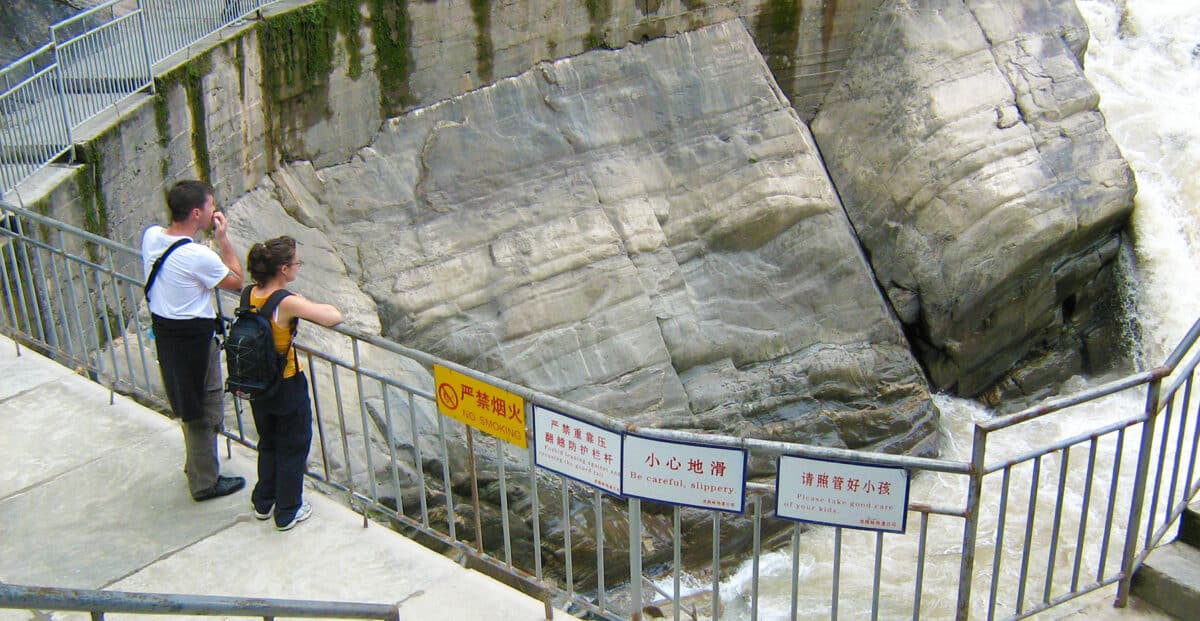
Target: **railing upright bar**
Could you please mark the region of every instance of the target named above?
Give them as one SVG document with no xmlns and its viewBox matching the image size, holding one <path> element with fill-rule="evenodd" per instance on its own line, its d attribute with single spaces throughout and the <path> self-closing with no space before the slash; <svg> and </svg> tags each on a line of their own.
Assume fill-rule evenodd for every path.
<svg viewBox="0 0 1200 621">
<path fill-rule="evenodd" d="M 791 541 L 791 574 L 790 597 L 790 612 L 789 619 L 796 621 L 798 612 L 799 582 L 799 558 L 801 527 L 799 522 L 793 523 Z M 679 621 L 678 613 L 674 621 Z"/>
<path fill-rule="evenodd" d="M 758 609 L 759 601 L 758 597 L 760 578 L 761 540 L 761 522 L 762 518 L 761 503 L 761 496 L 755 495 L 752 500 L 752 514 L 753 518 L 752 539 L 753 545 L 751 589 L 751 621 L 756 621 L 758 617 Z"/>
<path fill-rule="evenodd" d="M 132 355 L 130 351 L 129 334 L 128 326 L 125 320 L 125 305 L 122 301 L 119 282 L 116 276 L 116 270 L 112 252 L 107 252 L 109 283 L 113 297 L 116 319 L 117 329 L 120 335 L 125 359 L 127 373 L 130 377 L 128 381 L 131 386 L 136 385 L 133 379 L 134 367 Z M 119 380 L 119 374 L 114 371 L 114 382 Z"/>
<path fill-rule="evenodd" d="M 543 580 L 542 552 L 540 523 L 539 498 L 538 479 L 536 469 L 536 464 L 534 451 L 527 451 L 527 461 L 529 473 L 529 486 L 533 509 L 532 514 L 532 527 L 534 567 L 534 575 L 539 580 Z M 526 420 L 532 420 L 532 406 L 528 401 L 524 404 Z M 527 441 L 531 441 L 532 437 L 527 437 Z"/>
<path fill-rule="evenodd" d="M 151 387 L 149 364 L 146 355 L 147 344 L 143 335 L 144 327 L 142 323 L 141 315 L 135 312 L 133 315 L 134 327 L 135 341 L 143 373 L 144 388 L 147 393 L 152 392 Z M 127 283 L 126 287 L 128 298 L 135 307 L 139 306 L 139 302 L 133 302 L 141 299 L 141 291 L 136 289 L 131 285 Z"/>
<path fill-rule="evenodd" d="M 572 536 L 573 518 L 569 504 L 568 480 L 562 476 L 558 476 L 560 486 L 563 540 L 564 544 L 565 582 L 568 599 L 574 599 L 573 559 L 572 554 Z"/>
<path fill-rule="evenodd" d="M 310 351 L 306 356 L 307 367 L 311 375 L 309 384 L 312 395 L 312 405 L 316 422 L 324 479 L 326 481 L 332 481 L 329 452 L 324 418 L 318 378 L 313 362 L 313 357 Z"/>
<path fill-rule="evenodd" d="M 68 358 L 74 354 L 74 336 L 69 326 L 67 309 L 65 303 L 65 298 L 62 294 L 63 288 L 71 283 L 64 283 L 59 268 L 60 260 L 66 261 L 62 256 L 62 250 L 58 248 L 57 252 L 49 252 L 49 257 L 52 285 L 56 305 L 52 304 L 56 315 L 55 324 L 56 332 L 61 322 L 61 349 Z"/>
<path fill-rule="evenodd" d="M 151 51 L 149 37 L 146 22 L 146 13 L 143 7 L 143 0 L 137 0 L 136 8 L 142 51 L 145 63 L 146 75 L 148 76 L 150 92 L 155 93 L 155 85 L 153 67 L 155 60 L 152 56 Z"/>
<path fill-rule="evenodd" d="M 1061 526 L 1063 502 L 1055 502 L 1055 507 L 1051 525 L 1052 530 L 1048 550 L 1045 582 L 1043 592 L 1042 602 L 1046 604 L 1050 601 Z M 1060 469 L 1057 487 L 1057 495 L 1061 498 L 1065 490 L 1068 470 L 1070 453 L 1069 448 L 1063 448 L 1060 463 Z"/>
<path fill-rule="evenodd" d="M 1123 453 L 1125 430 L 1121 428 L 1118 432 L 1114 454 L 1114 461 L 1111 476 L 1109 493 L 1104 526 L 1101 530 L 1101 546 L 1099 556 L 1099 565 L 1097 577 L 1097 582 L 1103 582 L 1107 563 L 1108 548 L 1113 527 L 1116 502 L 1120 480 L 1120 471 Z"/>
<path fill-rule="evenodd" d="M 84 326 L 81 314 L 81 305 L 78 300 L 79 294 L 76 285 L 76 280 L 72 266 L 76 261 L 73 255 L 68 255 L 65 267 L 70 285 L 67 289 L 69 302 L 75 321 L 80 342 L 80 350 L 78 360 L 84 362 L 90 359 L 88 332 Z M 86 281 L 86 270 L 81 264 L 78 282 L 86 297 L 87 286 Z"/>
<path fill-rule="evenodd" d="M 419 489 L 419 503 L 421 514 L 421 522 L 424 527 L 429 528 L 429 515 L 422 455 L 416 413 L 415 394 L 410 391 L 408 397 L 410 428 L 414 458 L 414 469 L 417 474 Z"/>
<path fill-rule="evenodd" d="M 711 567 L 712 581 L 711 610 L 712 613 L 711 618 L 718 619 L 720 614 L 720 534 L 721 512 L 713 511 L 712 516 L 712 563 Z"/>
<path fill-rule="evenodd" d="M 1168 439 L 1174 416 L 1174 402 L 1171 393 L 1166 393 L 1165 415 L 1161 425 L 1161 440 L 1157 443 L 1158 467 L 1153 473 L 1149 475 L 1151 482 L 1151 502 L 1149 511 L 1144 514 L 1146 526 L 1143 549 L 1150 549 L 1153 544 L 1152 538 L 1162 487 L 1162 483 L 1167 454 Z"/>
<path fill-rule="evenodd" d="M 1184 457 L 1184 444 L 1188 422 L 1187 411 L 1188 392 L 1190 388 L 1190 380 L 1185 386 L 1183 402 L 1179 412 L 1178 430 L 1172 469 L 1166 505 L 1167 509 L 1167 515 L 1163 524 L 1164 528 L 1168 526 L 1173 519 L 1176 493 Z M 1171 398 L 1173 404 L 1176 395 L 1172 393 Z"/>
<path fill-rule="evenodd" d="M 605 577 L 605 544 L 603 510 L 603 498 L 600 490 L 594 489 L 592 496 L 592 500 L 595 513 L 594 536 L 596 543 L 597 595 L 597 604 L 601 610 L 605 609 L 606 582 Z M 631 542 L 632 545 L 639 542 Z"/>
<path fill-rule="evenodd" d="M 81 284 L 83 288 L 83 296 L 86 304 L 87 316 L 92 322 L 88 334 L 85 334 L 84 338 L 90 337 L 95 347 L 95 356 L 94 363 L 97 371 L 102 374 L 104 370 L 104 356 L 101 332 L 94 322 L 98 316 L 94 303 L 96 296 L 92 289 L 92 284 L 85 270 L 81 270 Z M 89 358 L 84 360 L 85 364 L 91 365 L 93 361 Z M 90 274 L 94 276 L 97 273 L 93 270 Z"/>
<path fill-rule="evenodd" d="M 360 348 L 360 341 L 355 338 L 351 338 L 353 368 L 360 422 L 362 430 L 363 446 L 366 462 L 366 467 L 371 498 L 379 498 L 377 481 L 372 449 L 370 440 L 371 436 L 371 428 L 365 399 Z"/>
<path fill-rule="evenodd" d="M 1030 487 L 1025 524 L 1025 536 L 1022 551 L 1022 556 L 1018 578 L 1018 589 L 1015 609 L 1019 616 L 1024 609 L 1025 594 L 1029 575 L 1028 574 L 1029 565 L 1031 560 L 1032 540 L 1037 512 L 1037 502 L 1040 480 L 1041 457 L 1037 457 L 1033 462 L 1030 480 Z"/>
<path fill-rule="evenodd" d="M 19 288 L 19 282 L 10 274 L 8 265 L 12 264 L 15 271 L 17 262 L 0 258 L 0 273 L 4 294 L 5 307 L 8 315 L 8 322 L 12 328 L 14 344 L 21 339 L 16 338 L 17 334 L 21 332 L 20 321 L 17 310 L 16 297 L 13 290 L 15 288 L 11 283 L 15 283 Z M 17 241 L 9 237 L 9 242 L 4 245 L 10 257 L 14 257 L 13 246 Z"/>
<path fill-rule="evenodd" d="M 877 621 L 879 618 L 879 597 L 881 589 L 881 584 L 883 553 L 884 536 L 882 531 L 877 531 L 875 535 L 875 546 L 872 597 L 871 612 L 871 621 Z"/>
<path fill-rule="evenodd" d="M 1190 411 L 1190 398 L 1192 387 L 1194 383 L 1195 371 L 1190 371 L 1188 377 L 1184 404 L 1185 418 L 1191 419 L 1193 427 L 1191 449 L 1185 484 L 1185 489 L 1190 490 L 1193 484 L 1193 480 L 1198 456 L 1197 454 L 1200 449 L 1200 415 L 1192 416 L 1187 416 Z"/>
<path fill-rule="evenodd" d="M 506 469 L 506 461 L 504 451 L 504 442 L 497 441 L 495 442 L 500 490 L 501 529 L 503 541 L 506 567 L 511 570 L 513 566 L 512 559 L 512 547 Z"/>
<path fill-rule="evenodd" d="M 979 525 L 982 488 L 986 457 L 987 431 L 978 424 L 974 428 L 963 536 L 962 551 L 959 570 L 959 584 L 956 605 L 956 620 L 965 621 L 969 615 L 971 590 L 973 578 L 975 543 Z"/>
<path fill-rule="evenodd" d="M 403 496 L 399 476 L 398 463 L 399 459 L 396 451 L 395 430 L 389 387 L 381 380 L 377 380 L 379 387 L 384 410 L 385 430 L 387 436 L 386 443 L 389 453 L 388 468 L 395 497 L 395 512 L 403 516 Z"/>
<path fill-rule="evenodd" d="M 334 404 L 338 420 L 343 459 L 345 466 L 345 485 L 352 497 L 356 491 L 354 480 L 354 469 L 349 447 L 348 430 L 345 417 L 342 391 L 340 385 L 340 375 L 338 371 L 339 366 L 330 360 L 330 371 L 333 390 Z"/>
<path fill-rule="evenodd" d="M 672 565 L 673 621 L 679 621 L 682 607 L 681 594 L 681 576 L 682 570 L 681 547 L 682 532 L 681 523 L 681 513 L 679 505 L 674 505 L 673 509 L 672 522 L 673 543 L 672 548 Z"/>
<path fill-rule="evenodd" d="M 23 245 L 26 260 L 30 268 L 29 272 L 35 305 L 38 324 L 41 328 L 43 339 L 50 348 L 58 350 L 59 346 L 55 321 L 52 307 L 50 307 L 49 292 L 42 256 L 43 252 L 40 246 L 33 246 L 32 257 L 28 249 Z"/>
<path fill-rule="evenodd" d="M 450 455 L 446 437 L 445 422 L 445 417 L 438 415 L 437 420 L 438 430 L 442 451 L 442 468 L 444 497 L 446 502 L 447 512 L 448 534 L 451 541 L 457 541 L 455 522 L 456 518 L 453 499 L 451 479 L 449 467 Z M 472 454 L 469 459 L 474 459 Z"/>
<path fill-rule="evenodd" d="M 64 68 L 60 60 L 56 33 L 52 27 L 50 49 L 54 59 L 53 67 L 57 86 L 57 97 L 64 129 L 68 145 L 74 145 L 73 132 L 75 125 L 69 110 L 67 100 L 67 92 L 65 83 Z"/>
<path fill-rule="evenodd" d="M 999 504 L 997 516 L 996 537 L 994 548 L 987 611 L 987 620 L 992 621 L 995 617 L 995 612 L 1000 575 L 1000 570 L 1003 556 L 1008 500 L 1011 487 L 1011 466 L 1007 466 L 1003 471 Z"/>
<path fill-rule="evenodd" d="M 920 513 L 921 518 L 919 530 L 918 551 L 916 574 L 914 582 L 913 610 L 912 621 L 917 621 L 920 617 L 921 604 L 924 581 L 924 577 L 926 553 L 929 519 L 930 514 L 924 511 Z"/>
<path fill-rule="evenodd" d="M 19 217 L 15 220 L 17 237 L 8 244 L 8 249 L 14 269 L 18 272 L 13 277 L 13 281 L 17 286 L 17 301 L 25 331 L 32 337 L 40 339 L 42 326 L 37 324 L 37 317 L 30 301 L 36 294 L 30 290 L 31 283 L 28 282 L 28 271 L 23 271 L 20 266 L 25 265 L 27 270 L 29 265 L 29 253 L 25 253 L 25 234 Z M 19 252 L 20 259 L 16 258 Z"/>
<path fill-rule="evenodd" d="M 841 527 L 834 527 L 833 555 L 832 570 L 832 578 L 830 598 L 830 615 L 831 621 L 836 621 L 838 617 L 840 594 L 840 580 L 842 549 L 842 539 L 843 533 Z"/>
<path fill-rule="evenodd" d="M 1122 553 L 1121 576 L 1114 606 L 1124 608 L 1127 604 L 1132 582 L 1135 560 L 1137 556 L 1137 544 L 1150 459 L 1152 453 L 1154 432 L 1159 406 L 1160 391 L 1162 387 L 1162 378 L 1152 382 L 1147 392 L 1145 409 L 1146 421 L 1141 433 L 1141 439 L 1137 457 L 1137 468 L 1130 503 L 1124 548 Z"/>
<path fill-rule="evenodd" d="M 629 532 L 630 580 L 629 584 L 631 605 L 630 621 L 641 621 L 643 604 L 642 585 L 642 560 L 641 551 L 642 531 L 640 498 L 629 498 L 628 504 L 629 522 Z M 603 549 L 598 546 L 598 554 L 603 555 Z"/>
<path fill-rule="evenodd" d="M 1079 524 L 1076 536 L 1075 552 L 1072 573 L 1070 591 L 1075 592 L 1078 587 L 1078 582 L 1081 572 L 1083 552 L 1085 548 L 1084 544 L 1086 540 L 1088 519 L 1090 509 L 1093 486 L 1093 477 L 1095 473 L 1096 456 L 1098 439 L 1094 436 L 1089 443 L 1088 458 Z"/>
</svg>

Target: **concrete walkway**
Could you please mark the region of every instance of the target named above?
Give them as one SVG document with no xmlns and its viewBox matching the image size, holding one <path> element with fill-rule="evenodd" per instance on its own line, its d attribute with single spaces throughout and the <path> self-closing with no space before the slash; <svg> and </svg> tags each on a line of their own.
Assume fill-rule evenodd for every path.
<svg viewBox="0 0 1200 621">
<path fill-rule="evenodd" d="M 111 405 L 108 390 L 23 347 L 19 358 L 12 340 L 0 337 L 0 536 L 0 581 L 16 584 L 133 591 L 388 603 L 400 602 L 400 619 L 472 619 L 532 621 L 545 618 L 543 603 L 462 566 L 380 525 L 363 528 L 361 515 L 313 490 L 305 491 L 315 511 L 312 518 L 284 534 L 250 516 L 249 490 L 200 504 L 190 499 L 182 472 L 182 436 L 177 423 L 118 394 Z M 229 460 L 222 441 L 223 473 L 255 480 L 254 453 L 235 445 Z M 0 610 L 0 619 L 48 619 L 28 611 Z M 84 613 L 54 613 L 54 619 L 89 618 Z M 556 610 L 555 619 L 572 618 Z"/>
</svg>

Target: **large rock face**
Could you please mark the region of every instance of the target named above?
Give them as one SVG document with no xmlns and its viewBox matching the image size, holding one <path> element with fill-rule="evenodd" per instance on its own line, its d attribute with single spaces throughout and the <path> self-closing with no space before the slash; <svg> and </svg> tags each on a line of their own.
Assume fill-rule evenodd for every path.
<svg viewBox="0 0 1200 621">
<path fill-rule="evenodd" d="M 1016 363 L 1039 372 L 1005 380 L 1010 388 L 1026 391 L 1074 373 L 1103 371 L 1115 358 L 1114 267 L 1122 228 L 1132 208 L 1133 180 L 1097 109 L 1098 95 L 1085 79 L 1080 64 L 1087 30 L 1072 2 L 1061 0 L 1019 2 L 947 1 L 887 2 L 811 127 L 874 271 L 937 387 L 972 397 L 997 384 Z"/>
<path fill-rule="evenodd" d="M 876 286 L 806 128 L 782 97 L 742 23 L 735 21 L 672 38 L 552 63 L 486 88 L 388 122 L 373 143 L 347 164 L 317 170 L 298 162 L 277 174 L 285 207 L 305 224 L 326 230 L 354 277 L 378 304 L 385 334 L 407 344 L 617 416 L 655 425 L 882 450 L 932 451 L 936 415 L 919 368 Z"/>
</svg>

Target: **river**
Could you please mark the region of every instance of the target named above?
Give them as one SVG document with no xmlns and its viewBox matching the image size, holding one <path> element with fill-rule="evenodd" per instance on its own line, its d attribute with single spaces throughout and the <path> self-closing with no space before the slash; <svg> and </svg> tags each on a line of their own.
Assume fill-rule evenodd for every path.
<svg viewBox="0 0 1200 621">
<path fill-rule="evenodd" d="M 1200 150 L 1200 12 L 1194 0 L 1077 0 L 1091 32 L 1084 72 L 1099 92 L 1109 130 L 1134 170 L 1138 184 L 1133 221 L 1133 259 L 1128 261 L 1129 305 L 1141 328 L 1139 342 L 1129 344 L 1142 365 L 1159 364 L 1193 324 L 1200 307 L 1200 178 L 1197 174 Z M 989 453 L 1017 455 L 1037 442 L 1069 436 L 1100 425 L 1119 414 L 1139 411 L 1144 404 L 1141 394 L 1127 393 L 1022 426 L 1020 433 L 1007 433 L 989 439 Z M 930 526 L 921 608 L 922 618 L 953 619 L 962 521 L 932 519 Z M 821 527 L 802 534 L 798 559 L 798 618 L 829 619 L 831 609 L 829 594 L 833 565 L 833 529 Z M 918 522 L 910 513 L 907 535 L 889 537 L 883 560 L 879 619 L 911 618 Z M 869 619 L 872 592 L 874 533 L 843 529 L 839 618 Z M 771 620 L 791 618 L 792 550 L 764 554 L 760 566 L 758 618 Z M 943 418 L 942 455 L 951 459 L 969 459 L 973 422 L 993 416 L 991 412 L 968 400 L 936 396 Z M 752 566 L 748 563 L 722 582 L 723 619 L 750 619 Z M 996 535 L 997 489 L 986 485 L 975 575 L 990 576 Z M 964 498 L 965 478 L 925 474 L 913 478 L 911 498 L 928 502 Z M 1016 583 L 1023 530 L 1005 529 L 1000 575 Z M 1046 612 L 1045 618 L 1059 618 L 1090 604 L 1102 614 L 1115 589 L 1110 589 Z M 1083 576 L 1096 576 L 1102 537 L 1085 538 L 1080 564 Z M 1063 524 L 1074 525 L 1083 509 L 1081 495 L 1069 492 L 1062 499 Z M 1099 444 L 1096 475 L 1106 477 L 1117 454 L 1114 440 Z M 1032 549 L 1049 548 L 1052 521 L 1042 517 L 1033 531 Z M 1084 461 L 1071 452 L 1068 490 L 1083 490 Z M 976 582 L 971 618 L 985 619 L 986 580 Z M 1025 601 L 1037 601 L 1043 587 L 1045 570 L 1034 566 Z M 1057 487 L 1058 461 L 1043 462 L 1043 485 Z M 1039 516 L 1054 514 L 1058 499 L 1042 493 L 1036 508 Z M 1053 576 L 1056 589 L 1070 579 L 1072 550 L 1063 550 L 1067 567 Z M 1166 619 L 1160 614 L 1135 608 L 1119 614 L 1122 619 Z M 1014 471 L 1013 503 L 1028 495 L 1028 473 L 1022 489 L 1019 471 Z M 1089 524 L 1103 523 L 1104 506 L 1088 506 Z M 1016 595 L 1002 584 L 998 601 L 1011 609 Z M 1088 378 L 1069 381 L 1064 393 L 1088 387 Z M 1128 434 L 1124 446 L 1125 461 L 1137 443 L 1135 434 Z M 1123 468 L 1120 486 L 1128 487 L 1132 468 Z M 702 581 L 688 581 L 690 589 L 708 588 Z M 1107 554 L 1110 568 L 1115 558 L 1111 543 Z"/>
</svg>

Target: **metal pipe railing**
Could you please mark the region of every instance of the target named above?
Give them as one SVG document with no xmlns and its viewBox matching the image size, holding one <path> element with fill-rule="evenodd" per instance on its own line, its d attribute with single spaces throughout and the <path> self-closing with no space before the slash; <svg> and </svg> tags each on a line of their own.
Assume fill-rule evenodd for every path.
<svg viewBox="0 0 1200 621">
<path fill-rule="evenodd" d="M 551 599 L 604 618 L 628 618 L 640 611 L 648 584 L 652 599 L 666 591 L 677 618 L 684 605 L 745 606 L 737 612 L 753 618 L 762 611 L 763 557 L 781 545 L 792 575 L 791 609 L 819 601 L 835 614 L 850 603 L 879 617 L 1024 618 L 1085 593 L 1121 582 L 1122 595 L 1133 572 L 1197 488 L 1195 417 L 1190 391 L 1197 327 L 1163 366 L 1007 416 L 975 422 L 969 455 L 956 459 L 917 458 L 681 431 L 644 428 L 366 333 L 313 327 L 330 349 L 299 343 L 310 377 L 318 442 L 310 476 L 363 511 L 394 524 L 400 530 L 449 548 L 472 564 Z M 614 433 L 743 450 L 763 464 L 785 455 L 905 468 L 919 488 L 907 505 L 908 515 L 920 518 L 918 533 L 878 533 L 867 539 L 854 530 L 782 523 L 762 504 L 779 493 L 770 477 L 748 482 L 745 512 L 725 518 L 720 511 L 661 509 L 656 502 L 621 497 L 539 469 L 531 450 L 517 449 L 438 414 L 432 382 L 432 365 L 440 365 L 524 398 L 527 422 L 534 406 L 548 407 Z M 14 206 L 0 231 L 0 278 L 3 282 L 0 322 L 15 341 L 50 351 L 109 385 L 162 404 L 151 384 L 140 292 L 141 258 L 133 249 Z M 988 436 L 1043 423 L 1082 405 L 1146 389 L 1162 398 L 1147 397 L 1144 408 L 1092 426 L 1065 425 L 1062 439 L 1033 431 L 1028 447 L 1002 450 Z M 901 597 L 880 595 L 881 579 L 898 557 L 911 562 L 918 584 Z M 225 437 L 253 448 L 257 437 L 243 422 L 241 402 L 233 400 L 236 425 Z M 749 591 L 729 596 L 730 560 L 744 558 Z M 697 570 L 710 586 L 683 593 L 682 574 Z M 684 548 L 682 541 L 710 530 L 709 550 Z M 821 572 L 801 568 L 801 546 L 821 559 Z M 645 582 L 664 567 L 671 573 L 672 587 Z M 955 592 L 946 611 L 939 604 L 929 591 Z M 1082 488 L 1081 502 L 1063 506 L 1060 500 Z M 876 567 L 874 573 L 845 571 L 850 567 Z"/>
<path fill-rule="evenodd" d="M 74 132 L 85 122 L 142 90 L 153 89 L 153 68 L 156 63 L 276 0 L 139 0 L 129 9 L 127 0 L 110 0 L 58 22 L 49 27 L 49 42 L 0 70 L 0 194 L 13 189 L 43 167 L 70 151 L 74 142 Z"/>
<path fill-rule="evenodd" d="M 387 621 L 400 621 L 398 605 L 331 601 L 151 593 L 29 586 L 0 583 L 0 608 L 64 611 L 91 612 L 93 619 L 102 619 L 106 613 L 120 613 L 162 615 L 242 616 L 269 619 L 280 617 L 356 619 L 381 619 Z"/>
</svg>

